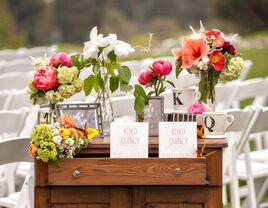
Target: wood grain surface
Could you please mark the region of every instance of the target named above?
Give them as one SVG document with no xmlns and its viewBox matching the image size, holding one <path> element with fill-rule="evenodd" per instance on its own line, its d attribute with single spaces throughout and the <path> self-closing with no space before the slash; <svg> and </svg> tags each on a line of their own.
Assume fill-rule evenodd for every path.
<svg viewBox="0 0 268 208">
<path fill-rule="evenodd" d="M 136 159 L 121 159 L 113 158 L 115 159 L 105 158 L 76 158 L 72 159 L 61 159 L 61 168 L 54 168 L 50 163 L 48 167 L 48 184 L 51 185 L 126 185 L 204 185 L 208 184 L 206 170 L 206 158 L 181 158 L 175 159 L 171 158 L 158 158 Z M 76 178 L 72 175 L 75 170 L 80 171 L 80 177 Z M 181 174 L 175 175 L 175 168 L 181 168 Z"/>
</svg>

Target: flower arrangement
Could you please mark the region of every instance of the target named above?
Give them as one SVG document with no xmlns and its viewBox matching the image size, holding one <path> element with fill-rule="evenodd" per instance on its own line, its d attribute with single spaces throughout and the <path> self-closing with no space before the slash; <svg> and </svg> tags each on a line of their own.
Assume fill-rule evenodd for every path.
<svg viewBox="0 0 268 208">
<path fill-rule="evenodd" d="M 30 93 L 30 98 L 34 104 L 45 104 L 49 103 L 54 104 L 62 101 L 70 97 L 83 89 L 83 84 L 82 79 L 78 78 L 79 74 L 79 70 L 72 64 L 71 59 L 66 53 L 62 52 L 61 53 L 57 53 L 53 55 L 49 60 L 45 58 L 41 60 L 35 60 L 34 66 L 37 70 L 34 75 L 34 79 L 30 81 L 28 89 L 29 95 Z"/>
<path fill-rule="evenodd" d="M 35 159 L 40 159 L 44 162 L 50 161 L 57 167 L 59 167 L 59 158 L 71 158 L 81 150 L 88 146 L 89 139 L 92 139 L 95 135 L 99 134 L 99 130 L 91 128 L 80 129 L 76 126 L 76 122 L 71 116 L 67 114 L 63 114 L 60 118 L 60 122 L 54 123 L 53 125 L 45 124 L 40 124 L 35 127 L 31 135 L 32 141 L 29 147 L 29 152 Z"/>
<path fill-rule="evenodd" d="M 189 37 L 185 38 L 182 43 L 182 47 L 173 49 L 172 52 L 176 59 L 176 76 L 178 77 L 182 69 L 187 69 L 188 73 L 193 73 L 200 77 L 199 90 L 201 93 L 200 103 L 201 102 L 207 103 L 207 100 L 211 100 L 213 104 L 215 101 L 215 86 L 219 80 L 224 81 L 229 81 L 238 79 L 244 66 L 244 62 L 240 55 L 236 53 L 236 48 L 231 44 L 236 35 L 229 41 L 224 38 L 224 34 L 220 31 L 215 29 L 211 30 L 205 30 L 201 22 L 201 26 L 199 32 L 195 32 L 191 27 L 193 34 Z"/>
<path fill-rule="evenodd" d="M 134 48 L 131 47 L 131 45 L 123 41 L 117 39 L 117 34 L 110 34 L 104 38 L 103 34 L 99 34 L 96 26 L 91 31 L 89 36 L 90 40 L 84 43 L 83 54 L 78 54 L 72 57 L 73 62 L 75 66 L 79 69 L 86 69 L 89 71 L 89 75 L 84 81 L 84 90 L 86 95 L 89 95 L 93 88 L 99 96 L 111 92 L 111 93 L 115 92 L 119 87 L 121 91 L 130 91 L 132 88 L 129 83 L 131 76 L 131 72 L 127 66 L 123 65 L 122 66 L 118 60 L 118 57 L 129 55 L 129 54 L 134 52 Z"/>
<path fill-rule="evenodd" d="M 142 113 L 145 105 L 148 105 L 150 97 L 153 96 L 158 96 L 165 91 L 166 87 L 165 88 L 164 83 L 167 83 L 174 87 L 175 87 L 173 83 L 171 81 L 167 80 L 166 81 L 166 76 L 170 74 L 172 70 L 172 66 L 170 62 L 161 60 L 156 60 L 158 61 L 153 62 L 152 66 L 147 69 L 143 70 L 140 74 L 138 79 L 139 83 L 147 88 L 148 87 L 152 87 L 152 90 L 147 93 L 146 92 L 143 87 L 139 85 L 135 85 L 134 95 L 135 97 L 134 108 L 137 113 Z"/>
</svg>

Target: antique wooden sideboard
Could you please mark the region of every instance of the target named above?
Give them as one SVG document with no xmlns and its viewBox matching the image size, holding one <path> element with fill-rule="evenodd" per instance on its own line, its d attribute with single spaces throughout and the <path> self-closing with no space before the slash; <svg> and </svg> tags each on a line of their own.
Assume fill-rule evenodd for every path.
<svg viewBox="0 0 268 208">
<path fill-rule="evenodd" d="M 60 162 L 60 168 L 53 167 L 52 164 L 47 164 L 40 161 L 35 161 L 35 208 L 144 208 L 222 208 L 222 149 L 228 145 L 226 139 L 218 139 L 198 140 L 198 147 L 201 148 L 206 141 L 205 153 L 214 152 L 206 158 L 173 158 L 175 159 L 158 158 L 158 139 L 151 137 L 149 144 L 149 158 L 143 159 L 115 159 L 109 158 L 110 149 L 108 138 L 98 138 L 92 143 L 75 158 L 71 159 L 62 159 Z"/>
</svg>

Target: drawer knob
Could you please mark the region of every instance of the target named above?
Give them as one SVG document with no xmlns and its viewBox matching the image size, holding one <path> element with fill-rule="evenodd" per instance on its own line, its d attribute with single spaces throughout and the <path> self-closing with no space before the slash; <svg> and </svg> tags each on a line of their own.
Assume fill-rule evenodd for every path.
<svg viewBox="0 0 268 208">
<path fill-rule="evenodd" d="M 175 168 L 174 173 L 176 175 L 178 175 L 182 173 L 182 172 L 181 168 Z"/>
<path fill-rule="evenodd" d="M 80 177 L 80 171 L 76 170 L 73 172 L 73 177 L 77 178 Z"/>
</svg>

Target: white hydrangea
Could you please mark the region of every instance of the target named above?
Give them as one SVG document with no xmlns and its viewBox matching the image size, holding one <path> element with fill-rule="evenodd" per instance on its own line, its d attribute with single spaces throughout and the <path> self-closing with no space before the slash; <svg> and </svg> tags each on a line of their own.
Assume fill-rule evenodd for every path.
<svg viewBox="0 0 268 208">
<path fill-rule="evenodd" d="M 56 145 L 60 145 L 62 140 L 63 139 L 59 136 L 55 136 L 55 138 L 54 136 L 52 140 Z"/>
</svg>

